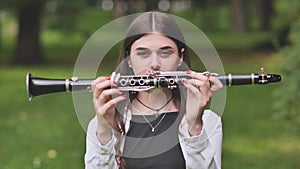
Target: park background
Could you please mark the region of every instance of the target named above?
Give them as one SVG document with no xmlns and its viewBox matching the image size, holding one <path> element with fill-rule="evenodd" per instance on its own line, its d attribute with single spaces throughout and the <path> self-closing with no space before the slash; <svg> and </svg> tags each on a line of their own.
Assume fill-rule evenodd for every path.
<svg viewBox="0 0 300 169">
<path fill-rule="evenodd" d="M 296 0 L 174 0 L 77 0 L 70 1 L 58 0 L 1 0 L 0 5 L 0 136 L 0 169 L 29 169 L 33 168 L 50 169 L 57 169 L 68 168 L 79 169 L 84 168 L 85 134 L 77 118 L 73 105 L 71 93 L 61 93 L 39 96 L 29 103 L 25 83 L 25 75 L 29 72 L 37 76 L 53 78 L 68 78 L 72 76 L 75 62 L 83 45 L 93 33 L 106 24 L 115 19 L 128 14 L 153 10 L 158 10 L 176 15 L 190 21 L 206 34 L 218 52 L 226 73 L 258 73 L 261 67 L 265 68 L 266 73 L 282 74 L 283 81 L 279 83 L 260 86 L 255 85 L 247 86 L 228 87 L 225 109 L 222 117 L 224 130 L 222 163 L 223 169 L 263 169 L 267 168 L 280 169 L 293 169 L 300 168 L 300 141 L 299 106 L 300 94 L 299 90 L 300 74 L 298 70 L 300 66 L 300 2 Z M 102 74 L 109 74 L 115 65 L 116 60 L 109 59 L 101 66 Z M 118 54 L 116 51 L 109 54 L 114 57 Z"/>
</svg>

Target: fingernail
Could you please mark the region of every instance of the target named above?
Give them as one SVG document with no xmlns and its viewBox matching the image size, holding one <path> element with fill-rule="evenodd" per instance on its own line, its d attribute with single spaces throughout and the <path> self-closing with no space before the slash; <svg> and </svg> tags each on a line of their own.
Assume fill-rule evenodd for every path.
<svg viewBox="0 0 300 169">
<path fill-rule="evenodd" d="M 184 84 L 188 84 L 188 82 L 185 78 L 183 81 Z"/>
<path fill-rule="evenodd" d="M 191 74 L 191 70 L 187 70 L 186 73 L 187 74 Z"/>
<path fill-rule="evenodd" d="M 122 95 L 122 98 L 126 99 L 124 98 L 128 97 L 126 95 Z"/>
</svg>

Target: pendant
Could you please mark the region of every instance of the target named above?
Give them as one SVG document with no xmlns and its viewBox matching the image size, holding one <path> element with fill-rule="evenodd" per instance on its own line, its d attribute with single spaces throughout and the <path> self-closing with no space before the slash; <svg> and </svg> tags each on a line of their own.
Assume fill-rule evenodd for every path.
<svg viewBox="0 0 300 169">
<path fill-rule="evenodd" d="M 152 133 L 154 133 L 154 129 L 156 128 L 152 128 Z"/>
</svg>

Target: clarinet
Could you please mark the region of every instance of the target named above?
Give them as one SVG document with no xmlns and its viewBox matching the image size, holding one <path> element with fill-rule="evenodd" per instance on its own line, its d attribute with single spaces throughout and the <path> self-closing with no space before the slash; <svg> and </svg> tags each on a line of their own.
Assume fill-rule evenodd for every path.
<svg viewBox="0 0 300 169">
<path fill-rule="evenodd" d="M 145 75 L 122 75 L 118 73 L 113 72 L 110 79 L 112 82 L 117 84 L 115 87 L 123 91 L 145 91 L 157 88 L 166 88 L 173 89 L 177 88 L 182 84 L 183 80 L 192 78 L 184 71 L 174 71 L 166 72 L 154 71 L 150 71 Z M 77 91 L 86 90 L 91 91 L 91 84 L 95 79 L 80 79 L 77 77 L 73 77 L 69 79 L 52 79 L 32 76 L 30 72 L 26 76 L 26 83 L 28 96 L 30 101 L 36 96 L 51 93 L 62 92 Z M 207 71 L 202 73 L 203 75 L 208 76 L 213 76 L 219 79 L 223 86 L 236 86 L 240 85 L 261 84 L 265 84 L 279 82 L 281 81 L 281 76 L 277 74 L 268 74 L 264 73 L 264 69 L 262 67 L 260 73 L 242 74 L 228 74 L 220 75 L 216 73 L 212 73 Z"/>
</svg>

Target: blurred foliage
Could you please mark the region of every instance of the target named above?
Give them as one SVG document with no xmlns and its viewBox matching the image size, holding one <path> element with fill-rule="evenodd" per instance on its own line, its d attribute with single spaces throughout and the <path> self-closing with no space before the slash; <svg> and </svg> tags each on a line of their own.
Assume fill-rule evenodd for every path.
<svg viewBox="0 0 300 169">
<path fill-rule="evenodd" d="M 272 18 L 272 29 L 276 36 L 273 38 L 276 38 L 274 42 L 274 45 L 280 48 L 282 46 L 286 45 L 290 43 L 289 35 L 291 27 L 292 27 L 292 23 L 294 23 L 299 15 L 299 7 L 300 1 L 298 0 L 292 0 L 288 1 L 282 0 L 276 0 L 273 6 L 273 7 L 275 11 L 275 17 Z"/>
<path fill-rule="evenodd" d="M 276 7 L 280 16 L 278 16 L 278 25 L 283 24 L 280 26 L 289 25 L 290 29 L 288 38 L 289 44 L 283 47 L 280 51 L 276 56 L 282 57 L 282 61 L 279 66 L 280 71 L 283 73 L 283 81 L 281 87 L 277 90 L 275 94 L 278 99 L 276 103 L 276 108 L 280 111 L 281 115 L 283 115 L 288 119 L 299 125 L 300 123 L 300 70 L 299 72 L 300 64 L 300 28 L 300 4 L 299 0 L 292 0 L 288 1 L 284 0 L 279 0 Z M 281 14 L 286 17 L 283 18 Z"/>
<path fill-rule="evenodd" d="M 282 0 L 276 0 L 273 7 L 276 12 L 275 11 L 276 15 L 273 21 L 273 25 L 275 29 L 279 29 L 286 26 L 290 26 L 290 24 L 294 21 L 297 16 L 299 16 L 299 9 L 300 1 L 298 0 L 288 0 L 290 1 Z"/>
<path fill-rule="evenodd" d="M 82 10 L 85 8 L 85 3 L 87 3 L 83 0 L 74 0 L 70 3 L 66 1 L 59 0 L 55 1 L 54 0 L 46 2 L 45 6 L 43 22 L 44 26 L 48 28 L 57 29 L 65 33 L 67 33 L 76 29 L 77 25 L 77 20 L 80 15 Z"/>
<path fill-rule="evenodd" d="M 129 14 L 137 12 L 142 12 L 146 10 L 157 10 L 174 14 L 180 17 L 186 18 L 202 30 L 211 33 L 214 39 L 219 39 L 215 33 L 231 34 L 229 36 L 238 32 L 233 31 L 237 21 L 235 16 L 242 16 L 242 28 L 238 33 L 243 34 L 247 34 L 253 32 L 265 33 L 266 32 L 262 27 L 263 23 L 270 23 L 261 21 L 262 16 L 269 16 L 272 11 L 265 10 L 265 6 L 259 1 L 221 0 L 223 1 L 213 0 L 200 0 L 202 1 L 192 0 L 187 1 L 181 0 L 174 1 L 168 0 L 161 0 L 157 1 L 147 0 L 140 1 L 130 0 L 115 1 L 109 0 L 73 0 L 72 3 L 64 0 L 49 0 L 45 1 L 35 0 L 2 0 L 0 3 L 0 13 L 5 13 L 12 10 L 9 14 L 14 16 L 16 21 L 15 30 L 16 42 L 12 45 L 13 50 L 9 57 L 15 56 L 14 63 L 37 65 L 47 62 L 49 64 L 48 54 L 46 50 L 49 48 L 45 42 L 46 36 L 53 35 L 50 39 L 57 37 L 63 37 L 63 47 L 67 44 L 72 45 L 68 40 L 74 38 L 75 45 L 80 44 L 82 45 L 87 38 L 100 27 L 116 18 Z M 264 44 L 270 44 L 270 39 L 269 37 L 262 41 L 259 38 L 259 44 L 255 46 L 251 45 L 250 50 L 254 48 L 259 49 L 270 48 Z M 34 20 L 29 17 L 19 17 L 22 16 L 31 16 L 30 11 L 36 8 L 40 10 L 36 12 L 41 16 Z M 0 20 L 0 31 L 5 32 L 5 23 L 7 18 Z M 227 46 L 237 48 L 241 46 L 240 43 L 236 44 L 231 44 L 222 40 L 221 42 Z M 1 46 L 6 46 L 6 35 L 0 34 L 0 42 L 4 42 Z M 54 48 L 61 45 L 61 39 L 56 38 L 55 43 L 52 47 Z M 267 6 L 271 6 L 274 0 L 263 0 L 270 2 Z M 247 39 L 243 39 L 242 44 L 249 44 Z M 21 31 L 20 27 L 25 27 L 28 31 Z M 231 1 L 238 2 L 238 5 L 233 5 Z M 31 35 L 30 32 L 35 32 L 35 36 Z M 232 35 L 231 39 L 235 38 L 241 40 Z M 26 39 L 20 39 L 20 37 L 26 37 Z M 32 39 L 35 43 L 29 43 Z M 243 49 L 248 46 L 242 45 Z M 78 42 L 79 38 L 83 42 Z M 20 11 L 24 12 L 21 16 Z M 251 35 L 247 37 L 251 39 Z M 33 26 L 41 24 L 36 27 Z M 268 17 L 262 17 L 266 18 L 271 19 Z"/>
</svg>

